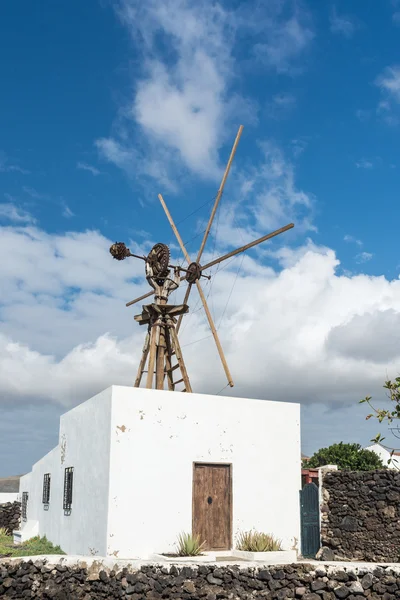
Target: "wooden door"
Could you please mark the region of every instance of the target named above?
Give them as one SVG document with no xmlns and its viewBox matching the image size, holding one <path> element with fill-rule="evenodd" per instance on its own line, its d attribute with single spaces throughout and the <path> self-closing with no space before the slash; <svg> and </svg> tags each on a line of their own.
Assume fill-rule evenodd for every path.
<svg viewBox="0 0 400 600">
<path fill-rule="evenodd" d="M 200 535 L 201 541 L 205 541 L 205 550 L 230 550 L 232 542 L 232 481 L 230 465 L 196 463 L 194 467 L 193 482 L 193 506 L 192 527 L 194 535 Z"/>
</svg>

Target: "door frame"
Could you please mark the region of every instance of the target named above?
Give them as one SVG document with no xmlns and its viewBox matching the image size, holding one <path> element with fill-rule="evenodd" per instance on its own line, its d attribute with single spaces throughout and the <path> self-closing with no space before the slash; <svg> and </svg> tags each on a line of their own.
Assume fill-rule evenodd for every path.
<svg viewBox="0 0 400 600">
<path fill-rule="evenodd" d="M 193 461 L 192 466 L 192 535 L 194 534 L 195 528 L 195 496 L 194 492 L 195 478 L 195 470 L 197 465 L 201 466 L 220 467 L 228 467 L 229 477 L 229 487 L 228 491 L 229 503 L 229 548 L 226 550 L 232 550 L 233 546 L 233 463 L 226 462 L 206 461 Z"/>
</svg>

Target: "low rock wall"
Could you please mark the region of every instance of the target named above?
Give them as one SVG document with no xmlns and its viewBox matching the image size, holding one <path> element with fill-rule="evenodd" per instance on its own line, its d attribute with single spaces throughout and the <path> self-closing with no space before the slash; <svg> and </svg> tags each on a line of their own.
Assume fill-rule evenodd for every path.
<svg viewBox="0 0 400 600">
<path fill-rule="evenodd" d="M 272 567 L 220 566 L 216 565 L 178 566 L 143 565 L 137 569 L 127 568 L 118 569 L 117 565 L 110 569 L 95 561 L 90 567 L 82 567 L 82 560 L 79 565 L 46 562 L 42 560 L 14 560 L 0 562 L 0 598 L 35 598 L 59 600 L 129 598 L 133 600 L 194 599 L 215 600 L 219 599 L 238 600 L 262 599 L 281 600 L 296 598 L 303 600 L 359 600 L 365 596 L 373 600 L 393 600 L 400 596 L 400 569 L 396 567 L 358 566 L 334 566 L 300 564 Z"/>
<path fill-rule="evenodd" d="M 393 469 L 367 472 L 330 471 L 323 476 L 321 519 L 321 541 L 323 547 L 330 550 L 335 560 L 361 560 L 373 562 L 400 562 L 400 473 Z M 328 559 L 328 552 L 321 555 Z"/>
<path fill-rule="evenodd" d="M 8 533 L 11 534 L 13 530 L 19 529 L 20 520 L 21 516 L 21 503 L 16 501 L 14 502 L 9 502 L 4 504 L 0 504 L 0 528 L 5 528 Z"/>
</svg>

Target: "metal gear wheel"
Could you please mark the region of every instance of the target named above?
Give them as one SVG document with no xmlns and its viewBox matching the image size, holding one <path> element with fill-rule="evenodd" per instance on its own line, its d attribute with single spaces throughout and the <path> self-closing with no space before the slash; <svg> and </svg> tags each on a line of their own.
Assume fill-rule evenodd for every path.
<svg viewBox="0 0 400 600">
<path fill-rule="evenodd" d="M 169 273 L 168 267 L 170 259 L 170 253 L 169 249 L 167 245 L 160 243 L 154 245 L 146 259 L 147 264 L 151 267 L 155 281 L 161 285 Z"/>
</svg>

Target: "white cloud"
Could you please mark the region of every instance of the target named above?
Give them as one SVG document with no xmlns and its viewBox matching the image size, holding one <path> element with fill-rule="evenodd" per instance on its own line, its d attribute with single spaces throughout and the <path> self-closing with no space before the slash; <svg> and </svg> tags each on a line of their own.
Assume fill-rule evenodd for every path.
<svg viewBox="0 0 400 600">
<path fill-rule="evenodd" d="M 109 161 L 115 163 L 119 167 L 125 169 L 129 169 L 129 164 L 133 160 L 134 156 L 133 151 L 123 150 L 119 143 L 112 139 L 100 138 L 95 143 L 97 147 L 103 156 Z"/>
<path fill-rule="evenodd" d="M 365 252 L 365 251 L 356 255 L 356 261 L 360 264 L 367 262 L 373 258 L 373 254 L 368 252 Z"/>
<path fill-rule="evenodd" d="M 118 166 L 143 175 L 165 180 L 161 161 L 152 159 L 153 150 L 167 160 L 164 169 L 172 162 L 180 163 L 202 177 L 215 177 L 218 173 L 218 149 L 224 140 L 223 128 L 231 112 L 236 109 L 237 99 L 230 101 L 227 95 L 227 87 L 232 76 L 232 60 L 230 54 L 232 43 L 232 33 L 229 26 L 229 15 L 221 6 L 170 0 L 161 4 L 155 1 L 140 3 L 130 0 L 120 2 L 119 16 L 131 34 L 136 45 L 140 39 L 143 58 L 144 76 L 139 80 L 131 103 L 124 110 L 124 139 L 100 139 L 97 144 L 103 155 Z M 173 57 L 168 63 L 158 50 L 159 35 L 161 31 Z M 141 133 L 143 148 L 138 149 L 137 138 Z M 147 150 L 151 158 L 143 158 Z M 169 149 L 169 156 L 164 152 Z"/>
<path fill-rule="evenodd" d="M 0 203 L 0 221 L 8 221 L 14 223 L 34 223 L 35 221 L 34 217 L 29 213 L 23 209 L 17 206 L 12 202 L 6 203 Z"/>
<path fill-rule="evenodd" d="M 296 99 L 294 95 L 290 93 L 282 93 L 284 92 L 277 94 L 273 97 L 273 103 L 278 106 L 283 107 L 291 107 L 296 103 Z"/>
<path fill-rule="evenodd" d="M 363 109 L 360 109 L 356 110 L 356 116 L 361 122 L 365 122 L 369 120 L 371 116 L 372 111 L 370 110 Z"/>
<path fill-rule="evenodd" d="M 77 165 L 77 169 L 84 170 L 90 172 L 93 176 L 97 176 L 101 174 L 101 171 L 95 167 L 86 163 L 82 162 L 78 162 Z"/>
<path fill-rule="evenodd" d="M 377 80 L 377 84 L 382 90 L 386 91 L 393 100 L 400 103 L 400 66 L 395 66 L 387 67 L 385 71 Z"/>
<path fill-rule="evenodd" d="M 262 41 L 254 46 L 255 55 L 267 66 L 278 73 L 292 75 L 299 73 L 304 67 L 301 63 L 310 47 L 314 36 L 311 15 L 300 2 L 296 4 L 284 1 L 268 3 L 268 10 L 260 14 L 255 11 L 251 22 L 252 29 L 257 32 L 262 31 Z"/>
<path fill-rule="evenodd" d="M 34 199 L 47 199 L 48 197 L 47 195 L 39 192 L 33 188 L 28 186 L 23 186 L 22 188 L 25 193 Z"/>
<path fill-rule="evenodd" d="M 297 233 L 315 228 L 312 224 L 314 201 L 313 196 L 297 188 L 294 167 L 277 145 L 270 141 L 259 142 L 261 156 L 256 165 L 249 166 L 246 170 L 246 175 L 238 174 L 239 180 L 239 199 L 237 204 L 232 207 L 230 220 L 229 215 L 224 215 L 225 226 L 232 223 L 232 218 L 245 229 L 251 227 L 250 237 L 254 237 L 254 232 L 263 232 L 279 228 L 291 221 L 295 221 Z"/>
<path fill-rule="evenodd" d="M 0 150 L 0 172 L 17 172 L 25 175 L 30 173 L 31 172 L 27 170 L 19 166 L 20 165 L 10 163 L 6 155 L 3 151 Z"/>
<path fill-rule="evenodd" d="M 229 10 L 216 3 L 200 3 L 193 0 L 168 0 L 162 3 L 152 0 L 140 3 L 135 0 L 120 0 L 118 13 L 122 22 L 130 33 L 137 52 L 140 52 L 143 75 L 137 79 L 132 98 L 120 111 L 112 136 L 99 139 L 96 144 L 102 157 L 123 169 L 131 176 L 156 179 L 170 189 L 174 188 L 173 180 L 185 175 L 188 170 L 202 178 L 217 179 L 221 173 L 219 152 L 226 142 L 230 143 L 239 122 L 254 122 L 258 108 L 246 98 L 233 91 L 232 84 L 240 80 L 240 64 L 234 56 L 235 42 L 244 36 L 264 64 L 280 72 L 291 72 L 291 67 L 308 45 L 312 37 L 311 29 L 303 25 L 303 13 L 293 10 L 288 2 L 241 7 Z M 161 39 L 163 52 L 159 51 Z"/>
<path fill-rule="evenodd" d="M 392 16 L 393 23 L 398 26 L 400 26 L 400 11 L 396 11 Z"/>
<path fill-rule="evenodd" d="M 351 38 L 356 30 L 356 24 L 354 20 L 350 16 L 346 15 L 338 15 L 335 7 L 333 7 L 330 18 L 330 28 L 332 33 L 342 35 L 347 38 Z"/>
<path fill-rule="evenodd" d="M 361 264 L 365 263 L 369 261 L 373 258 L 373 254 L 365 251 L 362 251 L 357 254 L 354 258 L 357 264 Z M 360 247 L 360 249 L 363 245 L 363 242 L 353 236 L 349 235 L 345 235 L 344 237 L 344 241 L 348 243 L 353 243 Z M 351 272 L 346 272 L 349 273 Z"/>
<path fill-rule="evenodd" d="M 400 350 L 394 340 L 400 325 L 400 281 L 362 275 L 337 276 L 339 262 L 331 249 L 318 247 L 310 241 L 296 250 L 282 249 L 275 255 L 281 266 L 275 271 L 247 255 L 236 278 L 240 257 L 212 280 L 212 292 L 208 299 L 218 325 L 223 317 L 219 332 L 236 385 L 229 393 L 244 396 L 339 405 L 353 403 L 367 394 L 379 389 L 387 375 L 397 375 Z M 9 228 L 0 231 L 0 252 L 9 258 L 0 264 L 0 314 L 3 325 L 0 340 L 0 395 L 3 404 L 11 403 L 15 406 L 32 402 L 51 402 L 70 407 L 111 384 L 132 384 L 141 352 L 144 331 L 133 322 L 132 315 L 140 311 L 139 307 L 125 308 L 125 302 L 147 290 L 140 261 L 114 262 L 108 253 L 109 240 L 95 232 L 48 235 L 37 228 Z M 197 300 L 194 292 L 189 301 L 193 313 L 185 317 L 181 340 L 194 390 L 215 393 L 225 385 L 224 375 L 202 311 L 195 311 Z M 204 282 L 205 292 L 209 294 L 211 283 Z"/>
<path fill-rule="evenodd" d="M 306 150 L 308 143 L 309 142 L 305 139 L 295 139 L 291 140 L 291 149 L 293 154 L 295 158 L 297 158 Z"/>
<path fill-rule="evenodd" d="M 363 242 L 353 236 L 347 234 L 347 235 L 344 236 L 344 241 L 357 244 L 358 246 L 362 246 L 363 244 Z"/>
<path fill-rule="evenodd" d="M 141 294 L 146 284 L 141 278 L 137 284 L 135 278 L 142 275 L 143 266 L 141 261 L 128 260 L 121 263 L 112 259 L 108 251 L 110 242 L 97 232 L 71 233 L 51 236 L 34 227 L 20 228 L 7 227 L 1 229 L 0 242 L 0 253 L 9 259 L 0 263 L 0 296 L 2 332 L 13 337 L 17 341 L 31 346 L 40 352 L 48 353 L 53 350 L 64 354 L 83 341 L 95 340 L 106 331 L 110 322 L 110 332 L 115 334 L 115 325 L 124 312 L 124 303 L 130 299 Z M 52 329 L 58 333 L 56 345 Z M 131 245 L 133 251 L 137 246 Z"/>
<path fill-rule="evenodd" d="M 293 59 L 298 57 L 309 45 L 314 36 L 311 31 L 307 29 L 303 29 L 297 19 L 292 19 L 285 23 L 282 27 L 270 32 L 271 38 L 266 44 L 257 44 L 254 49 L 256 57 L 279 73 L 285 73 L 289 74 L 298 71 L 301 67 L 294 67 L 292 63 Z"/>
<path fill-rule="evenodd" d="M 400 330 L 400 313 L 392 309 L 385 309 L 359 315 L 354 315 L 349 321 L 334 328 L 330 332 L 327 341 L 327 347 L 336 353 L 351 358 L 356 358 L 362 360 L 378 362 L 384 364 L 393 359 L 398 354 L 398 338 Z"/>
<path fill-rule="evenodd" d="M 296 99 L 294 95 L 290 93 L 286 92 L 282 92 L 274 95 L 270 102 L 267 103 L 266 109 L 266 113 L 267 117 L 275 119 L 279 119 L 287 117 L 294 109 L 296 105 Z"/>
<path fill-rule="evenodd" d="M 382 99 L 379 103 L 377 109 L 377 114 L 381 116 L 389 125 L 396 125 L 400 123 L 399 115 L 400 93 L 400 65 L 394 65 L 386 68 L 382 74 L 377 79 L 375 83 L 381 89 Z"/>
<path fill-rule="evenodd" d="M 64 203 L 63 206 L 63 210 L 62 215 L 66 218 L 70 218 L 75 216 L 75 215 L 68 205 Z"/>
<path fill-rule="evenodd" d="M 225 192 L 227 199 L 220 206 L 220 217 L 215 220 L 211 233 L 214 242 L 226 251 L 239 245 L 243 245 L 291 222 L 295 222 L 295 229 L 284 233 L 283 243 L 280 237 L 272 241 L 272 247 L 286 243 L 287 235 L 292 239 L 309 231 L 317 231 L 312 222 L 315 202 L 313 196 L 297 187 L 294 167 L 279 147 L 271 141 L 264 141 L 258 143 L 259 157 L 252 157 L 252 162 L 244 165 L 243 170 L 235 171 L 227 185 Z M 209 215 L 197 221 L 196 231 L 199 238 L 205 230 Z M 268 243 L 256 249 L 260 255 L 271 256 Z M 206 256 L 209 261 L 216 256 Z"/>
<path fill-rule="evenodd" d="M 371 169 L 374 167 L 374 163 L 370 160 L 368 160 L 363 158 L 361 159 L 355 163 L 357 168 L 366 169 Z"/>
</svg>

